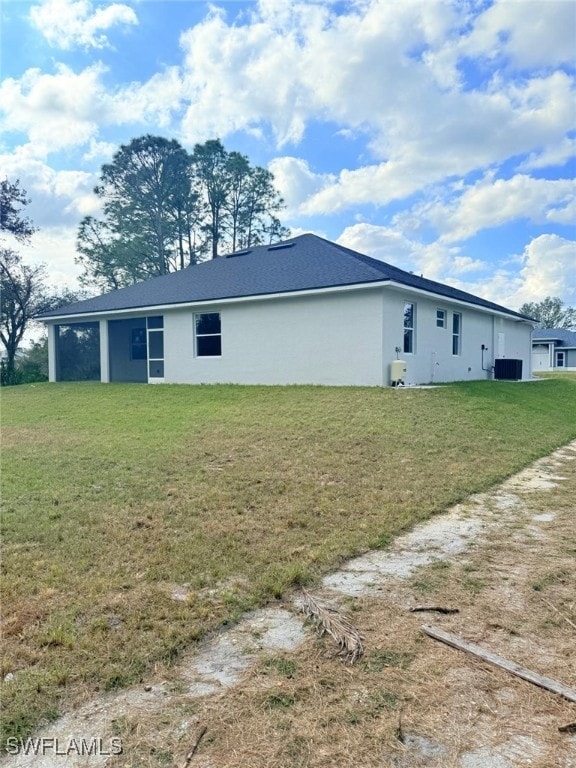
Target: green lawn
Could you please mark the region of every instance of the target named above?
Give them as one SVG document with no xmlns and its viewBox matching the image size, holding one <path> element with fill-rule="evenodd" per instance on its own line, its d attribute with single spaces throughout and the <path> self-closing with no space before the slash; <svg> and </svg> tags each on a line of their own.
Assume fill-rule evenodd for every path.
<svg viewBox="0 0 576 768">
<path fill-rule="evenodd" d="M 45 384 L 6 388 L 2 394 L 3 450 L 3 582 L 4 638 L 2 676 L 13 673 L 3 692 L 3 736 L 24 736 L 41 722 L 100 690 L 109 690 L 141 680 L 157 664 L 169 664 L 184 647 L 251 606 L 280 597 L 290 586 L 310 582 L 354 553 L 386 545 L 392 536 L 475 491 L 484 489 L 576 436 L 576 376 L 531 383 L 477 382 L 430 389 L 389 390 L 354 388 Z M 170 594 L 175 587 L 190 590 L 186 601 L 175 601 Z"/>
</svg>

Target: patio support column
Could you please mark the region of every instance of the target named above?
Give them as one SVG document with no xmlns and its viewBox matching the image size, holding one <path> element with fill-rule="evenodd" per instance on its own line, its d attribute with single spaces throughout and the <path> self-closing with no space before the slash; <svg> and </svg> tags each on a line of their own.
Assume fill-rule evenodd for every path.
<svg viewBox="0 0 576 768">
<path fill-rule="evenodd" d="M 48 376 L 50 382 L 57 382 L 57 341 L 59 325 L 49 324 L 47 325 L 48 335 Z"/>
<path fill-rule="evenodd" d="M 100 360 L 101 382 L 104 383 L 109 383 L 109 347 L 108 324 L 108 320 L 99 320 L 99 327 L 100 349 Z"/>
</svg>

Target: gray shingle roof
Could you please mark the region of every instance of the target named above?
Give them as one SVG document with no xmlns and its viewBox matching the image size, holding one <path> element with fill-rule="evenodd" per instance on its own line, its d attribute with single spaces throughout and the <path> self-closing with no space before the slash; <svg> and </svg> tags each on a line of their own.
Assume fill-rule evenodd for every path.
<svg viewBox="0 0 576 768">
<path fill-rule="evenodd" d="M 521 318 L 526 317 L 501 306 L 443 284 L 420 277 L 311 234 L 304 234 L 271 246 L 261 246 L 198 264 L 182 270 L 63 307 L 45 314 L 43 318 L 79 315 L 140 308 L 245 297 L 392 281 L 450 299 L 454 299 Z"/>
<path fill-rule="evenodd" d="M 576 331 L 572 331 L 567 329 L 548 329 L 538 328 L 533 331 L 532 337 L 533 341 L 555 341 L 557 347 L 576 347 Z"/>
</svg>

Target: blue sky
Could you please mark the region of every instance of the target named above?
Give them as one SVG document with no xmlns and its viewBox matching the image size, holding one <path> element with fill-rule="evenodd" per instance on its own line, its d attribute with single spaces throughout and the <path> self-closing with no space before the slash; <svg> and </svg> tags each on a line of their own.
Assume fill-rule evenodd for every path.
<svg viewBox="0 0 576 768">
<path fill-rule="evenodd" d="M 227 149 L 246 153 L 253 164 L 269 167 L 287 204 L 282 220 L 295 234 L 311 231 L 378 258 L 512 307 L 554 295 L 576 307 L 575 96 L 576 3 L 572 0 L 453 0 L 402 0 L 213 2 L 142 0 L 136 2 L 76 0 L 5 1 L 1 8 L 0 175 L 19 180 L 32 199 L 28 212 L 41 229 L 21 252 L 29 263 L 46 262 L 53 284 L 74 286 L 80 271 L 75 262 L 75 236 L 80 218 L 100 211 L 92 191 L 102 164 L 109 161 L 119 145 L 147 133 L 175 138 L 191 151 L 195 143 L 219 137 Z"/>
</svg>

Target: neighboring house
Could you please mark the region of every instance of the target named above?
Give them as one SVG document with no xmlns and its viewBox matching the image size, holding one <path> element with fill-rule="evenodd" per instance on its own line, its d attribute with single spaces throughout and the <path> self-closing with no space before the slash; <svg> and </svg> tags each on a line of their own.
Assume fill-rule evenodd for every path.
<svg viewBox="0 0 576 768">
<path fill-rule="evenodd" d="M 532 338 L 532 367 L 534 372 L 543 371 L 549 371 L 576 370 L 576 331 L 564 329 L 546 329 L 538 328 L 533 331 Z"/>
<path fill-rule="evenodd" d="M 391 364 L 399 358 L 406 362 L 406 384 L 489 378 L 498 360 L 514 363 L 512 374 L 501 378 L 530 378 L 532 322 L 527 317 L 480 298 L 404 271 L 308 233 L 274 245 L 255 247 L 55 310 L 43 316 L 49 332 L 50 379 L 97 378 L 104 382 L 367 385 L 384 386 L 391 384 Z M 68 364 L 74 334 L 89 341 L 93 359 L 73 370 L 93 373 L 71 374 Z"/>
</svg>

